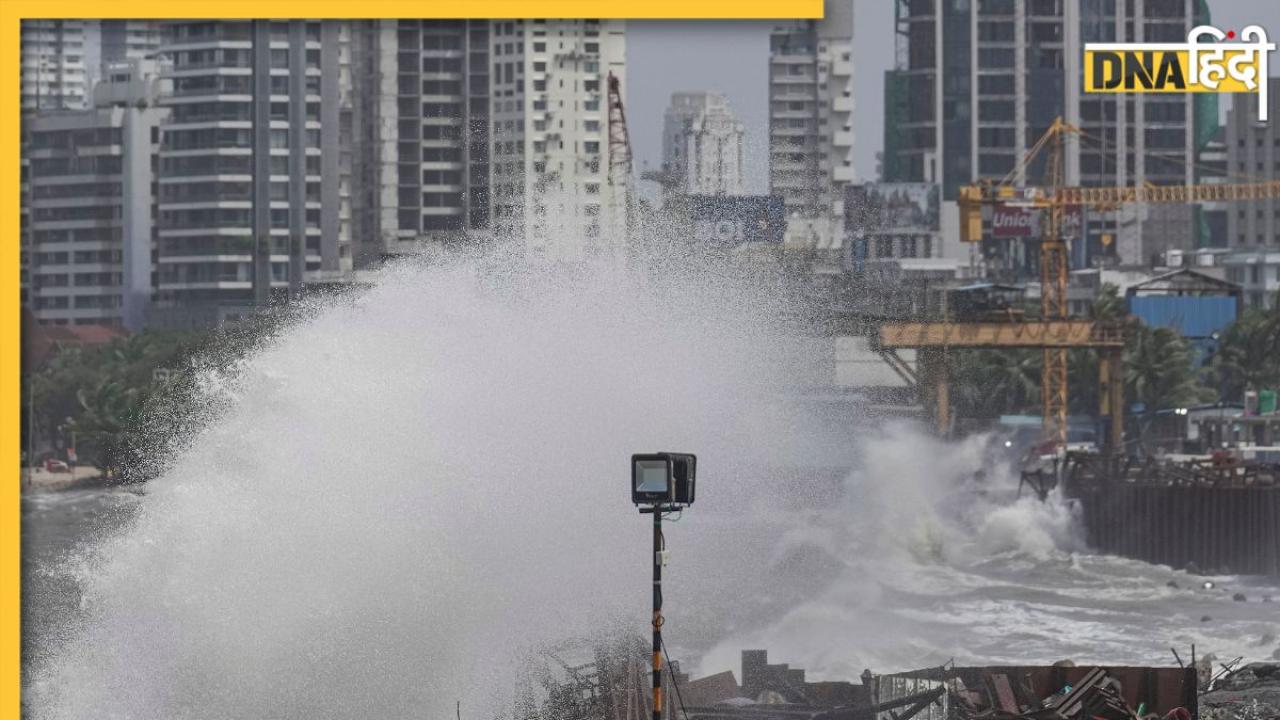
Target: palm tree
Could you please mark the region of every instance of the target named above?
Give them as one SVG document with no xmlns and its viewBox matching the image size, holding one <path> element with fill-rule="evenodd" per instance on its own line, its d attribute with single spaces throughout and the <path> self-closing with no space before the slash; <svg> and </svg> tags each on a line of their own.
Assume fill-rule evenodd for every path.
<svg viewBox="0 0 1280 720">
<path fill-rule="evenodd" d="M 1214 367 L 1223 379 L 1223 385 L 1228 397 L 1239 397 L 1245 390 L 1280 386 L 1280 309 L 1270 311 L 1260 308 L 1254 308 L 1245 313 L 1223 333 L 1219 347 L 1213 358 Z"/>
<path fill-rule="evenodd" d="M 1125 355 L 1125 377 L 1128 402 L 1140 403 L 1152 411 L 1177 407 L 1211 400 L 1212 391 L 1198 384 L 1192 366 L 1192 356 L 1189 346 L 1176 331 L 1162 327 L 1152 328 L 1139 325 L 1132 330 Z"/>
<path fill-rule="evenodd" d="M 994 417 L 1004 413 L 1025 411 L 1037 406 L 1040 401 L 1040 388 L 1043 354 L 1037 351 L 1015 350 L 1005 351 L 979 350 L 960 355 L 955 370 L 955 402 L 959 411 L 971 417 Z"/>
</svg>

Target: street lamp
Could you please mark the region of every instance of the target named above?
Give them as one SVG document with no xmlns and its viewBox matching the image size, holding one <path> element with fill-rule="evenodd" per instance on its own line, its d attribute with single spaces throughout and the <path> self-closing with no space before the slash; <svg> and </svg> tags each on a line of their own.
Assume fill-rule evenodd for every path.
<svg viewBox="0 0 1280 720">
<path fill-rule="evenodd" d="M 638 512 L 653 514 L 653 585 L 652 656 L 653 720 L 662 720 L 662 668 L 661 659 L 663 650 L 661 628 L 663 623 L 662 610 L 661 569 L 668 559 L 661 527 L 661 521 L 664 513 L 681 510 L 695 501 L 696 456 L 692 454 L 660 452 L 649 454 L 633 454 L 631 460 L 631 490 L 633 503 L 640 507 Z"/>
</svg>

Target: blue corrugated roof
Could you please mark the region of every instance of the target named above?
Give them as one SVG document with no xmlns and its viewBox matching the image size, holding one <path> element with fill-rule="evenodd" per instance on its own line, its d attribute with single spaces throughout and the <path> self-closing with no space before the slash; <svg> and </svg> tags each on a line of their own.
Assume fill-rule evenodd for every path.
<svg viewBox="0 0 1280 720">
<path fill-rule="evenodd" d="M 1223 330 L 1236 319 L 1237 301 L 1234 297 L 1211 296 L 1197 297 L 1152 295 L 1154 296 L 1135 296 L 1128 299 L 1130 312 L 1151 327 L 1164 327 L 1176 330 L 1186 338 L 1205 338 Z"/>
</svg>

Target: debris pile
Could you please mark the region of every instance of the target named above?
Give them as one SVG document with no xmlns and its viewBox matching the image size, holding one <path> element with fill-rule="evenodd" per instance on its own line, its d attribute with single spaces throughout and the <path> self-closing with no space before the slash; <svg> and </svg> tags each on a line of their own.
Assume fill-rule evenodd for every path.
<svg viewBox="0 0 1280 720">
<path fill-rule="evenodd" d="M 1230 671 L 1215 679 L 1212 685 L 1200 696 L 1201 720 L 1268 720 L 1280 717 L 1280 663 L 1252 663 Z"/>
<path fill-rule="evenodd" d="M 1136 720 L 1190 720 L 1197 712 L 1197 682 L 1194 668 L 1076 667 L 1067 662 L 1053 666 L 995 667 L 942 667 L 874 677 L 873 704 L 867 717 L 877 720 Z"/>
<path fill-rule="evenodd" d="M 1074 686 L 1069 685 L 1051 696 L 1038 700 L 1034 700 L 1034 690 L 1028 685 L 1015 685 L 1006 674 L 990 673 L 985 678 L 989 691 L 984 704 L 981 692 L 953 692 L 958 701 L 955 716 L 961 718 L 1034 718 L 1048 720 L 1068 720 L 1076 718 L 1100 718 L 1106 720 L 1131 720 L 1139 715 L 1123 700 L 1119 682 L 1100 668 L 1093 668 Z"/>
</svg>

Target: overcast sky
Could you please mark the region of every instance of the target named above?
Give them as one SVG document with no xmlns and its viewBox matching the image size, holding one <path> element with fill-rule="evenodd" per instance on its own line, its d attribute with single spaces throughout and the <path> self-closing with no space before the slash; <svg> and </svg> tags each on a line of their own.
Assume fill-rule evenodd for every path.
<svg viewBox="0 0 1280 720">
<path fill-rule="evenodd" d="M 748 193 L 764 193 L 767 189 L 767 90 L 768 35 L 774 21 L 633 21 L 628 24 L 627 116 L 639 170 L 657 169 L 661 161 L 662 117 L 673 92 L 687 90 L 715 90 L 727 95 L 733 110 L 746 127 L 748 147 L 746 172 Z M 854 97 L 855 169 L 859 179 L 875 178 L 875 154 L 881 149 L 883 129 L 882 100 L 883 75 L 893 64 L 893 0 L 844 0 L 854 2 Z M 1280 39 L 1280 3 L 1275 0 L 1210 0 L 1213 24 L 1225 30 L 1256 23 L 1267 30 L 1273 43 Z M 1269 71 L 1272 76 L 1280 75 L 1280 55 L 1271 55 Z"/>
</svg>

